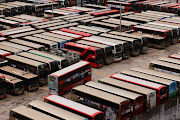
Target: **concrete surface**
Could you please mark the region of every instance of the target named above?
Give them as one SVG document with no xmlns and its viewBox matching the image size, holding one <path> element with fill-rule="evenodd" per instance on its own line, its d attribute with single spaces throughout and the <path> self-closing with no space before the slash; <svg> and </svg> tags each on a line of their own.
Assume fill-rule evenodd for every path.
<svg viewBox="0 0 180 120">
<path fill-rule="evenodd" d="M 142 55 L 135 57 L 130 57 L 129 59 L 125 60 L 122 61 L 118 63 L 114 63 L 110 65 L 103 66 L 102 68 L 96 69 L 93 68 L 92 71 L 93 71 L 92 78 L 93 81 L 97 81 L 97 79 L 109 76 L 114 73 L 118 73 L 122 70 L 127 69 L 131 69 L 131 68 L 136 66 L 144 68 L 148 68 L 149 62 L 153 60 L 157 60 L 158 58 L 163 56 L 166 57 L 171 54 L 173 54 L 179 52 L 180 52 L 180 43 L 177 44 L 173 45 L 172 45 L 163 50 L 161 50 L 149 48 L 149 50 L 147 54 Z M 9 116 L 9 110 L 13 108 L 22 105 L 26 105 L 33 100 L 38 100 L 36 99 L 43 101 L 43 98 L 47 95 L 48 91 L 47 85 L 43 87 L 39 87 L 41 88 L 37 91 L 35 92 L 25 92 L 25 94 L 24 95 L 16 96 L 12 96 L 8 95 L 8 97 L 4 99 L 0 100 L 0 120 L 8 120 Z M 68 97 L 71 95 L 67 94 L 66 97 Z M 174 119 L 170 117 L 169 120 Z M 179 115 L 180 117 L 180 113 L 176 113 Z M 155 120 L 155 118 L 153 119 Z M 157 118 L 158 120 L 158 117 Z"/>
</svg>

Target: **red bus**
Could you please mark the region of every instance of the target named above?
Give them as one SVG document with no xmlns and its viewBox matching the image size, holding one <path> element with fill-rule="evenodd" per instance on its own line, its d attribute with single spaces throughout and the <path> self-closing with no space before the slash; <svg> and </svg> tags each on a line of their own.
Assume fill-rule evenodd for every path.
<svg viewBox="0 0 180 120">
<path fill-rule="evenodd" d="M 72 42 L 69 42 L 64 44 L 64 49 L 71 50 L 69 51 L 74 51 L 80 54 L 80 59 L 90 62 L 91 66 L 96 68 L 104 66 L 103 65 L 103 52 L 101 48 L 98 48 L 94 47 L 81 44 Z"/>
<path fill-rule="evenodd" d="M 3 98 L 7 97 L 6 90 L 6 83 L 5 79 L 3 75 L 0 75 L 0 99 Z"/>
<path fill-rule="evenodd" d="M 94 13 L 91 13 L 92 16 L 97 16 L 95 17 L 100 16 L 113 14 L 116 14 L 120 12 L 119 10 L 109 10 L 107 11 Z"/>
<path fill-rule="evenodd" d="M 169 9 L 172 7 L 178 6 L 178 4 L 170 4 L 172 5 L 168 4 L 167 5 L 161 6 L 159 9 L 159 11 L 165 12 L 169 12 Z"/>
<path fill-rule="evenodd" d="M 114 74 L 110 76 L 112 78 L 127 82 L 135 84 L 141 86 L 155 90 L 156 90 L 156 104 L 157 106 L 166 102 L 167 100 L 167 86 L 159 84 L 153 82 L 147 81 L 140 79 L 136 78 L 121 74 Z"/>
<path fill-rule="evenodd" d="M 165 42 L 166 46 L 169 46 L 171 43 L 171 34 L 169 30 L 167 30 L 155 28 L 144 26 L 136 25 L 138 26 L 133 26 L 134 31 L 137 32 L 139 31 L 150 34 L 158 35 L 165 38 Z"/>
<path fill-rule="evenodd" d="M 149 10 L 155 10 L 156 6 L 169 3 L 169 1 L 158 1 L 160 2 L 151 3 L 149 4 L 148 9 Z"/>
<path fill-rule="evenodd" d="M 180 54 L 171 54 L 173 55 L 169 55 L 168 57 L 176 59 L 179 59 L 180 61 Z"/>
<path fill-rule="evenodd" d="M 91 81 L 91 67 L 89 62 L 83 61 L 81 61 L 77 63 L 65 68 L 53 73 L 49 75 L 48 76 L 48 82 L 49 94 L 54 94 L 63 95 L 70 91 L 73 87 L 84 84 L 85 83 L 89 81 Z"/>
<path fill-rule="evenodd" d="M 0 58 L 3 59 L 4 59 L 4 57 L 8 55 L 12 55 L 12 53 L 7 51 L 1 50 L 0 51 Z"/>
<path fill-rule="evenodd" d="M 59 30 L 65 32 L 66 32 L 79 35 L 86 37 L 88 37 L 92 35 L 92 34 L 87 33 L 83 32 L 81 32 L 73 30 L 67 28 L 63 28 Z"/>
<path fill-rule="evenodd" d="M 74 34 L 61 31 L 51 31 L 51 33 L 57 34 L 70 37 L 75 38 L 77 40 L 81 39 L 82 37 L 83 39 L 83 36 Z"/>
<path fill-rule="evenodd" d="M 87 120 L 103 120 L 104 118 L 104 113 L 102 111 L 92 108 L 76 102 L 62 97 L 55 95 L 48 95 L 50 96 L 46 96 L 44 99 L 44 101 L 48 103 L 64 109 L 79 115 L 84 117 L 87 118 L 89 119 Z"/>
<path fill-rule="evenodd" d="M 180 5 L 177 6 L 171 7 L 170 6 L 169 11 L 170 13 L 174 13 L 180 15 Z"/>
</svg>

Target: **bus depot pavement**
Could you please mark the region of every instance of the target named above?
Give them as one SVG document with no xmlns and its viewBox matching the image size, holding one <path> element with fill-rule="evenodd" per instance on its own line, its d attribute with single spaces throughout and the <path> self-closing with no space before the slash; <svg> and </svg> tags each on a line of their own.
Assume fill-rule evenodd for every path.
<svg viewBox="0 0 180 120">
<path fill-rule="evenodd" d="M 99 78 L 108 77 L 112 74 L 117 73 L 119 73 L 121 70 L 130 69 L 133 67 L 137 67 L 148 68 L 150 61 L 155 60 L 156 60 L 160 57 L 167 57 L 168 55 L 180 52 L 180 43 L 173 45 L 162 50 L 155 49 L 149 48 L 148 53 L 143 55 L 140 55 L 136 57 L 130 57 L 129 59 L 121 61 L 121 62 L 110 64 L 112 65 L 106 65 L 101 68 L 95 69 L 96 68 L 92 68 L 92 79 L 93 81 L 97 81 Z M 22 95 L 18 96 L 14 96 L 8 95 L 9 96 L 5 99 L 1 99 L 0 102 L 0 120 L 8 120 L 9 116 L 9 110 L 13 108 L 22 105 L 26 105 L 33 100 L 39 100 L 43 101 L 43 98 L 48 95 L 48 87 L 46 86 L 42 86 L 44 87 L 40 87 L 38 91 L 32 92 L 26 92 Z M 64 97 L 70 98 L 70 93 L 69 93 Z M 178 115 L 180 116 L 180 112 Z"/>
</svg>

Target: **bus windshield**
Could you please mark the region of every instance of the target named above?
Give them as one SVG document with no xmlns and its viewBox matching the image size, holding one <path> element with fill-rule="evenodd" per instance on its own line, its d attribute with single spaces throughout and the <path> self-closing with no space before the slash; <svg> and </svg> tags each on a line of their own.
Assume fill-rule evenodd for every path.
<svg viewBox="0 0 180 120">
<path fill-rule="evenodd" d="M 99 113 L 101 114 L 96 115 L 94 119 L 95 120 L 103 120 L 104 118 L 104 117 L 103 113 Z"/>
<path fill-rule="evenodd" d="M 160 91 L 160 95 L 162 95 L 168 92 L 167 91 L 167 90 L 164 86 Z"/>
<path fill-rule="evenodd" d="M 51 66 L 51 72 L 57 72 L 55 71 L 59 70 L 58 65 L 58 61 L 52 61 L 54 62 L 50 62 Z"/>
<path fill-rule="evenodd" d="M 17 91 L 25 89 L 24 88 L 24 83 L 22 82 L 19 82 L 15 83 L 15 90 Z"/>
<path fill-rule="evenodd" d="M 121 52 L 122 49 L 120 45 L 116 45 L 115 48 L 116 48 L 116 52 Z"/>
<path fill-rule="evenodd" d="M 62 68 L 68 67 L 69 65 L 69 61 L 67 60 L 62 60 L 61 63 Z"/>
<path fill-rule="evenodd" d="M 96 50 L 97 58 L 96 63 L 98 64 L 102 64 L 103 62 L 103 56 L 102 58 L 103 54 L 101 49 L 97 49 L 99 50 Z"/>
<path fill-rule="evenodd" d="M 121 117 L 123 118 L 127 118 L 125 117 L 130 115 L 132 111 L 130 110 L 130 106 L 131 107 L 129 103 L 128 102 L 126 103 L 122 103 L 121 112 Z"/>
<path fill-rule="evenodd" d="M 44 65 L 40 65 L 38 66 L 39 72 L 39 76 L 42 77 L 47 75 L 47 71 L 46 67 L 47 69 L 47 64 L 42 64 Z"/>
<path fill-rule="evenodd" d="M 5 82 L 4 78 L 0 78 L 0 95 L 5 94 L 6 90 Z"/>
<path fill-rule="evenodd" d="M 110 48 L 106 48 L 106 57 L 108 58 L 112 56 L 112 49 Z"/>
</svg>

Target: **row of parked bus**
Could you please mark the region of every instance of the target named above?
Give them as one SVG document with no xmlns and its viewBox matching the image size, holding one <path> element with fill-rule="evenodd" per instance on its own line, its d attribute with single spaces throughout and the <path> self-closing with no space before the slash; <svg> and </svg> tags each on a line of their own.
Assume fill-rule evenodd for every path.
<svg viewBox="0 0 180 120">
<path fill-rule="evenodd" d="M 173 107 L 177 105 L 176 97 L 180 95 L 179 88 L 179 84 L 180 80 L 179 73 L 180 68 L 179 67 L 180 53 L 165 57 L 159 58 L 159 61 L 154 61 L 150 63 L 149 69 L 135 67 L 130 70 L 124 70 L 119 73 L 114 74 L 109 77 L 98 79 L 98 82 L 91 81 L 91 74 L 90 63 L 83 61 L 66 68 L 57 72 L 53 73 L 48 76 L 48 85 L 50 94 L 54 94 L 63 95 L 71 90 L 71 97 L 72 101 L 56 95 L 50 95 L 44 98 L 44 102 L 37 101 L 33 101 L 28 104 L 28 108 L 21 106 L 15 108 L 10 111 L 10 119 L 14 118 L 18 119 L 20 115 L 24 118 L 28 116 L 30 118 L 35 118 L 34 114 L 42 114 L 43 113 L 52 117 L 60 119 L 61 118 L 71 119 L 69 114 L 63 115 L 64 111 L 69 111 L 84 118 L 81 119 L 84 120 L 84 119 L 91 120 L 107 119 L 114 120 L 129 119 L 134 118 L 142 114 L 147 111 L 151 111 L 151 110 L 164 104 L 168 101 L 172 101 L 171 102 L 166 110 Z M 31 113 L 22 111 L 21 109 L 25 109 L 30 110 L 29 107 L 33 113 Z M 80 81 L 79 77 L 81 78 L 81 83 Z M 59 83 L 64 83 L 60 85 Z M 76 119 L 76 117 L 73 118 Z"/>
<path fill-rule="evenodd" d="M 29 3 L 28 3 L 16 1 L 15 2 L 11 2 L 3 3 L 0 4 L 0 15 L 8 16 L 12 16 L 21 14 L 25 13 L 26 14 L 33 14 L 37 16 L 44 16 L 44 11 L 47 9 L 52 9 L 52 3 L 37 4 Z M 57 3 L 53 3 L 53 8 L 59 8 L 59 5 Z"/>
<path fill-rule="evenodd" d="M 178 3 L 167 1 L 151 0 L 146 0 L 148 1 L 144 1 L 136 2 L 135 4 L 135 8 L 140 11 L 143 10 L 143 11 L 150 10 L 163 12 L 167 12 L 176 14 L 180 15 L 180 4 Z"/>
</svg>

